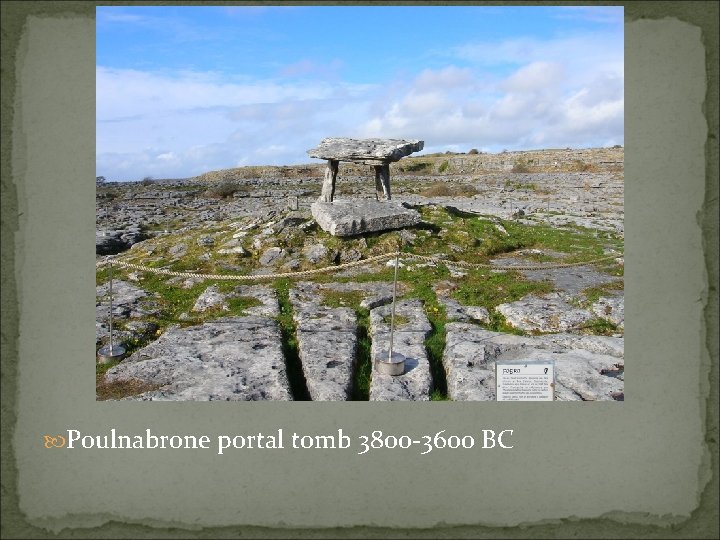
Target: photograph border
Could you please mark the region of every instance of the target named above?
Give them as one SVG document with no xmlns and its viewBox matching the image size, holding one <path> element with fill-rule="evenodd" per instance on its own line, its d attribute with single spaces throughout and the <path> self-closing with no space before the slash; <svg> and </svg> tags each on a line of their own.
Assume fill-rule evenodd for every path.
<svg viewBox="0 0 720 540">
<path fill-rule="evenodd" d="M 600 537 L 637 538 L 711 538 L 718 531 L 718 468 L 717 445 L 718 407 L 717 389 L 718 381 L 718 301 L 717 296 L 718 206 L 718 53 L 717 2 L 663 2 L 629 3 L 625 8 L 626 22 L 647 19 L 677 18 L 701 29 L 706 57 L 707 93 L 703 108 L 708 126 L 708 136 L 705 148 L 705 198 L 702 215 L 696 216 L 702 227 L 707 283 L 707 297 L 704 309 L 705 327 L 697 330 L 710 356 L 703 360 L 709 373 L 709 387 L 704 418 L 705 442 L 710 453 L 707 470 L 701 473 L 709 476 L 697 508 L 689 520 L 669 525 L 665 522 L 647 517 L 644 523 L 630 523 L 620 515 L 594 519 L 565 520 L 512 527 L 460 526 L 408 530 L 374 527 L 282 529 L 263 527 L 211 527 L 195 530 L 131 523 L 112 522 L 96 527 L 64 529 L 57 534 L 28 522 L 19 507 L 17 484 L 17 457 L 14 453 L 13 438 L 17 421 L 18 339 L 20 323 L 16 254 L 23 247 L 16 244 L 22 206 L 17 187 L 18 175 L 14 147 L 21 142 L 13 132 L 14 116 L 22 105 L 22 97 L 16 94 L 15 74 L 24 58 L 21 42 L 28 16 L 55 18 L 94 17 L 95 3 L 77 2 L 2 2 L 3 47 L 2 112 L 2 263 L 2 457 L 2 538 L 150 538 L 173 537 L 198 538 L 239 537 L 272 538 L 385 538 L 389 537 L 444 538 Z"/>
</svg>

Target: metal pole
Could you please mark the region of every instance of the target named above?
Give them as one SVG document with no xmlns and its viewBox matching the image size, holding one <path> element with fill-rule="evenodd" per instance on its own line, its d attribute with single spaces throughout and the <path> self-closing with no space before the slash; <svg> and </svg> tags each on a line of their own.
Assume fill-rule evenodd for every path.
<svg viewBox="0 0 720 540">
<path fill-rule="evenodd" d="M 112 262 L 110 262 L 109 267 L 109 327 L 110 347 L 111 355 L 113 350 L 113 305 L 112 301 L 113 297 L 112 290 L 113 279 L 112 268 Z"/>
<path fill-rule="evenodd" d="M 396 294 L 398 273 L 399 261 L 399 250 L 396 254 L 395 265 L 394 277 L 393 290 L 393 296 L 391 312 L 390 344 L 389 349 L 388 361 L 392 362 L 393 349 L 394 327 L 394 323 L 396 300 Z"/>
<path fill-rule="evenodd" d="M 113 340 L 113 298 L 112 287 L 113 281 L 112 262 L 109 262 L 109 336 L 110 338 L 109 347 L 103 347 L 98 352 L 98 359 L 103 363 L 120 359 L 125 353 L 125 348 L 119 345 L 115 347 Z"/>
</svg>

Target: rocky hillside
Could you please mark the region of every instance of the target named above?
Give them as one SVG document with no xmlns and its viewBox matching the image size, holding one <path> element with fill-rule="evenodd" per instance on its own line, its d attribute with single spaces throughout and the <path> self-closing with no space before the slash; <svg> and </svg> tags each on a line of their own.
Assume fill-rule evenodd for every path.
<svg viewBox="0 0 720 540">
<path fill-rule="evenodd" d="M 543 172 L 620 172 L 624 170 L 624 148 L 610 148 L 519 151 L 505 152 L 497 154 L 485 153 L 449 153 L 406 157 L 391 166 L 393 176 L 477 174 L 502 171 L 534 173 Z M 274 178 L 299 178 L 311 176 L 323 176 L 324 163 L 310 163 L 301 165 L 287 166 L 258 166 L 234 168 L 208 172 L 192 179 L 202 182 L 213 182 L 257 178 L 269 179 Z M 368 167 L 344 162 L 341 166 L 344 175 L 368 175 Z"/>
<path fill-rule="evenodd" d="M 96 250 L 102 262 L 109 253 L 113 260 L 113 338 L 128 349 L 123 361 L 97 365 L 97 399 L 160 400 L 495 400 L 494 363 L 501 360 L 554 358 L 556 365 L 556 400 L 624 400 L 623 305 L 623 171 L 602 169 L 600 160 L 585 171 L 523 172 L 522 166 L 508 171 L 455 173 L 469 155 L 412 158 L 432 161 L 433 171 L 447 161 L 442 173 L 411 171 L 394 175 L 392 197 L 419 211 L 423 220 L 412 228 L 345 238 L 332 237 L 315 224 L 308 207 L 320 195 L 321 172 L 287 167 L 291 174 L 234 176 L 227 191 L 218 191 L 211 174 L 198 179 L 98 185 Z M 407 357 L 405 374 L 395 377 L 375 371 L 372 361 L 388 348 L 394 259 L 386 254 L 401 250 L 393 348 Z M 109 272 L 106 264 L 97 270 L 97 347 L 109 339 Z M 367 173 L 353 175 L 341 165 L 337 198 L 374 198 L 374 184 Z M 413 166 L 410 157 L 394 165 Z M 476 165 L 483 155 L 471 155 Z M 588 263 L 566 268 L 564 263 Z"/>
</svg>

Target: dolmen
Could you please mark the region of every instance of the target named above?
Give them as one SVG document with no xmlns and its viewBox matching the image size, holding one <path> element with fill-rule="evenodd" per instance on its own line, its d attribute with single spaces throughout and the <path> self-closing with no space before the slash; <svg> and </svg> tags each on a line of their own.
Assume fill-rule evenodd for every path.
<svg viewBox="0 0 720 540">
<path fill-rule="evenodd" d="M 419 213 L 391 200 L 390 177 L 390 163 L 398 161 L 402 158 L 423 149 L 424 140 L 377 139 L 326 138 L 316 147 L 307 151 L 310 157 L 327 160 L 321 196 L 311 207 L 312 214 L 322 229 L 336 236 L 352 236 L 370 232 L 401 228 L 416 225 L 420 220 Z M 335 189 L 340 161 L 358 163 L 373 166 L 375 171 L 376 201 L 356 199 L 335 200 Z"/>
</svg>

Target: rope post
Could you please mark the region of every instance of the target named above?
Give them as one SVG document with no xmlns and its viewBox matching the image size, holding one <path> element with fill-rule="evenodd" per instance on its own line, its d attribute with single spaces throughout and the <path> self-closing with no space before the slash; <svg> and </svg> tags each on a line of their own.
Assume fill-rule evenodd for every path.
<svg viewBox="0 0 720 540">
<path fill-rule="evenodd" d="M 376 366 L 379 372 L 395 376 L 403 374 L 405 369 L 405 356 L 397 352 L 393 352 L 394 338 L 394 325 L 396 301 L 397 285 L 400 249 L 398 248 L 395 259 L 395 265 L 393 287 L 393 293 L 391 310 L 390 333 L 390 338 L 389 349 L 386 356 L 384 351 L 380 352 L 379 356 L 376 361 Z"/>
<path fill-rule="evenodd" d="M 394 323 L 396 302 L 397 280 L 398 276 L 399 260 L 399 250 L 396 254 L 394 275 L 393 290 L 391 313 L 390 336 L 390 341 L 388 359 L 389 362 L 392 361 L 393 346 L 394 332 Z"/>
<path fill-rule="evenodd" d="M 112 262 L 110 261 L 108 265 L 109 269 L 109 337 L 110 341 L 109 346 L 101 348 L 98 352 L 98 362 L 103 364 L 118 360 L 126 353 L 125 349 L 120 345 L 115 346 L 113 342 L 113 296 L 112 287 L 113 283 Z"/>
</svg>

